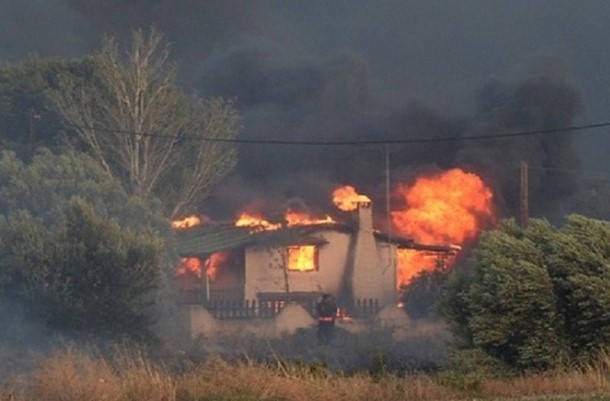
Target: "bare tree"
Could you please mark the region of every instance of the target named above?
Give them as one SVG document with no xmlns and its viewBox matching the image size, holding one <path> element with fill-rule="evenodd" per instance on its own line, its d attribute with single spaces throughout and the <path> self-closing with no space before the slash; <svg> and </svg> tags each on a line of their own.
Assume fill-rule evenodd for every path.
<svg viewBox="0 0 610 401">
<path fill-rule="evenodd" d="M 144 198 L 158 197 L 165 206 L 169 217 L 175 217 L 188 211 L 205 196 L 209 189 L 231 170 L 236 162 L 236 151 L 233 144 L 221 141 L 235 137 L 240 120 L 232 102 L 219 98 L 205 99 L 185 96 L 175 84 L 176 66 L 169 61 L 170 48 L 157 30 L 151 29 L 148 35 L 141 30 L 135 30 L 125 52 L 121 52 L 113 39 L 109 37 L 103 40 L 101 50 L 92 57 L 94 74 L 87 78 L 65 75 L 60 78 L 59 89 L 50 91 L 50 96 L 69 127 L 77 133 L 73 146 L 83 145 L 103 166 L 108 172 L 117 177 L 134 193 Z"/>
</svg>

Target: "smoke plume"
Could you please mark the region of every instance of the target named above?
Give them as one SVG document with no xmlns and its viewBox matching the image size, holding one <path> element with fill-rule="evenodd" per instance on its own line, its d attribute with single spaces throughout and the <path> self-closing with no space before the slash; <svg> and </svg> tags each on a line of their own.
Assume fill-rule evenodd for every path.
<svg viewBox="0 0 610 401">
<path fill-rule="evenodd" d="M 454 42 L 439 33 L 471 41 L 468 34 L 455 31 L 457 22 L 433 7 L 393 1 L 375 6 L 363 1 L 305 2 L 219 0 L 200 2 L 185 0 L 126 1 L 54 0 L 46 2 L 46 24 L 7 27 L 15 41 L 3 39 L 0 55 L 23 58 L 22 45 L 47 54 L 69 55 L 93 50 L 104 33 L 125 40 L 133 28 L 156 26 L 173 45 L 173 54 L 181 69 L 180 79 L 185 91 L 205 96 L 218 95 L 234 99 L 244 119 L 240 138 L 311 141 L 366 141 L 447 138 L 548 129 L 573 125 L 581 108 L 580 96 L 565 76 L 542 71 L 516 79 L 490 80 L 468 69 L 485 58 L 474 60 L 454 56 L 456 70 L 463 76 L 441 75 L 444 54 L 452 54 Z M 412 180 L 417 174 L 459 166 L 480 174 L 496 190 L 496 200 L 504 215 L 516 214 L 520 160 L 545 169 L 531 169 L 530 188 L 533 214 L 554 214 L 577 190 L 579 157 L 570 132 L 550 135 L 479 141 L 434 142 L 385 146 L 275 146 L 260 144 L 240 144 L 238 169 L 201 206 L 201 211 L 218 219 L 231 218 L 238 209 L 251 208 L 275 210 L 288 202 L 315 210 L 328 210 L 330 190 L 336 185 L 351 184 L 374 199 L 383 200 L 387 150 L 392 182 Z M 35 10 L 40 14 L 43 1 L 27 0 L 20 6 L 2 5 L 0 10 L 13 17 L 27 18 Z M 417 21 L 438 14 L 438 19 L 430 20 L 440 33 L 422 30 Z M 400 41 L 424 31 L 421 42 L 406 45 Z M 449 85 L 441 96 L 434 80 L 443 80 Z M 484 41 L 480 50 L 496 51 L 495 43 Z M 469 83 L 471 89 L 458 96 L 453 93 Z M 413 81 L 415 67 L 419 67 L 421 83 Z M 55 27 L 48 36 L 42 34 L 49 23 Z M 427 57 L 428 64 L 422 64 L 421 57 Z M 464 52 L 477 53 L 466 46 Z M 28 40 L 28 35 L 41 40 Z M 446 94 L 447 101 L 438 100 Z"/>
</svg>

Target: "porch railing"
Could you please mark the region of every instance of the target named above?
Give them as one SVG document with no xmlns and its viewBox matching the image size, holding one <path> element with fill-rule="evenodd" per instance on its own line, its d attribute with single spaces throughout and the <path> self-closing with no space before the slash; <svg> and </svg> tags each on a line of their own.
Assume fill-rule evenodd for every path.
<svg viewBox="0 0 610 401">
<path fill-rule="evenodd" d="M 219 297 L 207 299 L 206 294 L 199 291 L 182 292 L 182 304 L 196 304 L 203 305 L 215 318 L 223 320 L 228 319 L 273 318 L 279 314 L 288 302 L 283 299 L 248 300 L 225 298 Z M 358 318 L 362 319 L 373 318 L 381 309 L 377 299 L 358 299 L 348 308 L 338 304 L 338 313 L 337 317 L 341 319 Z M 310 302 L 298 302 L 315 318 L 315 301 Z M 224 296 L 231 292 L 225 292 Z"/>
</svg>

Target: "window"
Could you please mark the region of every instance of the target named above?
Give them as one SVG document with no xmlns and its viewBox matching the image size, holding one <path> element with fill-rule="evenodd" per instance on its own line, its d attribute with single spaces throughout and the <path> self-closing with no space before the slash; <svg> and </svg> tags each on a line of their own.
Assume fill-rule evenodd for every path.
<svg viewBox="0 0 610 401">
<path fill-rule="evenodd" d="M 302 246 L 292 246 L 288 247 L 288 271 L 302 272 L 315 271 L 318 269 L 318 250 L 316 245 L 304 245 Z"/>
</svg>

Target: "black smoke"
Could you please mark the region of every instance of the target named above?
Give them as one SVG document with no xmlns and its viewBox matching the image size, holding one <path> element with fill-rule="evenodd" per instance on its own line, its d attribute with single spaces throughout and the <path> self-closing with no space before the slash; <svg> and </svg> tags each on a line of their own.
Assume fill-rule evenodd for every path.
<svg viewBox="0 0 610 401">
<path fill-rule="evenodd" d="M 181 69 L 180 79 L 185 91 L 207 96 L 218 95 L 234 99 L 243 117 L 242 139 L 257 139 L 313 141 L 364 141 L 457 138 L 474 135 L 492 136 L 498 133 L 549 129 L 574 125 L 582 109 L 579 91 L 570 82 L 570 75 L 545 71 L 492 80 L 489 71 L 491 54 L 501 61 L 501 44 L 479 34 L 486 28 L 491 38 L 502 38 L 511 33 L 484 23 L 489 6 L 467 6 L 478 20 L 472 32 L 463 30 L 458 18 L 468 19 L 462 9 L 440 10 L 436 7 L 393 1 L 373 6 L 366 1 L 302 2 L 217 0 L 209 1 L 177 0 L 106 0 L 54 0 L 44 3 L 55 28 L 48 37 L 41 34 L 45 26 L 36 26 L 25 35 L 29 13 L 40 12 L 43 2 L 27 0 L 20 6 L 3 5 L 2 9 L 23 19 L 15 40 L 28 44 L 27 36 L 45 38 L 43 42 L 31 41 L 30 47 L 45 54 L 85 53 L 95 48 L 104 33 L 125 41 L 133 28 L 156 26 L 173 45 L 173 54 Z M 238 209 L 252 208 L 271 213 L 289 204 L 320 213 L 331 209 L 329 194 L 335 185 L 350 184 L 381 202 L 384 198 L 386 151 L 390 159 L 391 182 L 412 180 L 416 175 L 458 166 L 479 173 L 494 189 L 502 215 L 517 214 L 520 161 L 530 162 L 531 214 L 553 217 L 564 212 L 568 203 L 579 190 L 579 157 L 571 132 L 506 139 L 363 146 L 299 146 L 254 144 L 240 145 L 238 169 L 200 206 L 202 211 L 220 219 L 231 218 Z M 3 53 L 24 57 L 22 46 L 5 38 L 1 41 Z M 506 43 L 505 53 L 518 54 Z M 552 32 L 554 28 L 543 26 L 541 32 Z M 447 82 L 446 89 L 437 85 L 435 81 Z M 558 60 L 556 70 L 562 70 L 562 60 Z M 513 35 L 516 44 L 521 36 Z"/>
</svg>

